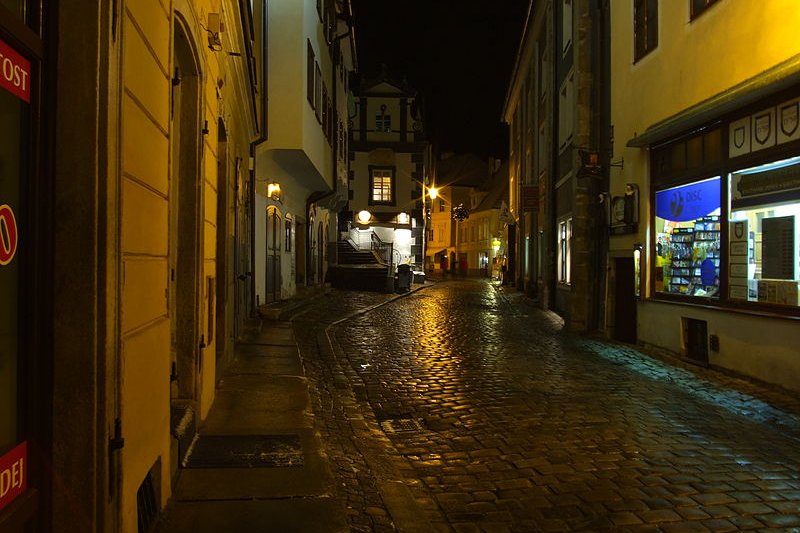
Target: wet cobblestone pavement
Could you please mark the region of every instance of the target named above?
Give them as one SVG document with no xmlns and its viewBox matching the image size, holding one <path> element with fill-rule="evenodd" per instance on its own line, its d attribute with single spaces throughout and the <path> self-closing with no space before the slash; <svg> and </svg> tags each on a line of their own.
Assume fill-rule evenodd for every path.
<svg viewBox="0 0 800 533">
<path fill-rule="evenodd" d="M 315 417 L 338 481 L 339 497 L 347 505 L 351 531 L 717 531 L 800 531 L 800 419 L 797 398 L 677 361 L 645 356 L 634 348 L 563 334 L 559 318 L 531 307 L 517 293 L 505 293 L 483 280 L 445 281 L 382 305 L 391 295 L 331 291 L 292 319 L 314 398 Z"/>
</svg>

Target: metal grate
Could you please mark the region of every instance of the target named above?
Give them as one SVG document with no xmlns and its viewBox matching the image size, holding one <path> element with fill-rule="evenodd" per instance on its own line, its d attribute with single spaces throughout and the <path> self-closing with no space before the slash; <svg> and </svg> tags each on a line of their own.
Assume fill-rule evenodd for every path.
<svg viewBox="0 0 800 533">
<path fill-rule="evenodd" d="M 224 468 L 285 467 L 303 466 L 304 460 L 299 435 L 199 435 L 190 451 L 185 466 L 189 468 Z"/>
<path fill-rule="evenodd" d="M 396 419 L 394 420 L 387 420 L 380 423 L 384 432 L 391 433 L 421 431 L 425 429 L 422 420 L 418 419 Z"/>
</svg>

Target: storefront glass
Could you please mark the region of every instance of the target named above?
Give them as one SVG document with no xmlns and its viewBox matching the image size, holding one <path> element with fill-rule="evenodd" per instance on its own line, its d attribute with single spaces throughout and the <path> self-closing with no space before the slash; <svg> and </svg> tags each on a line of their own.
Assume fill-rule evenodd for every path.
<svg viewBox="0 0 800 533">
<path fill-rule="evenodd" d="M 19 225 L 22 219 L 21 204 L 21 180 L 26 168 L 21 140 L 27 117 L 27 104 L 9 92 L 0 89 L 0 455 L 18 442 L 18 378 L 19 356 L 18 335 L 19 325 L 18 316 L 20 279 L 19 262 L 19 249 L 24 246 L 24 240 L 20 234 L 25 232 Z"/>
<path fill-rule="evenodd" d="M 795 158 L 735 172 L 730 177 L 730 195 L 731 201 L 729 239 L 729 296 L 731 300 L 747 301 L 794 306 L 800 305 L 798 298 L 798 285 L 800 281 L 800 174 L 800 156 Z"/>
<path fill-rule="evenodd" d="M 655 219 L 656 239 L 655 292 L 712 298 L 719 298 L 720 277 L 720 250 L 721 246 L 720 219 L 721 212 L 720 176 L 656 192 L 656 215 Z"/>
</svg>

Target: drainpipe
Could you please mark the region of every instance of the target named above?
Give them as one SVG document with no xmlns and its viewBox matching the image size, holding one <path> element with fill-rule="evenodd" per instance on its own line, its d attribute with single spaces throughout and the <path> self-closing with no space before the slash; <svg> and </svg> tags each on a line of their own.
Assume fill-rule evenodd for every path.
<svg viewBox="0 0 800 533">
<path fill-rule="evenodd" d="M 261 114 L 261 122 L 258 137 L 250 143 L 248 166 L 249 196 L 248 200 L 250 206 L 248 215 L 250 220 L 250 241 L 249 245 L 250 255 L 250 275 L 251 317 L 257 316 L 256 288 L 255 271 L 256 273 L 255 244 L 256 227 L 255 214 L 256 187 L 255 162 L 256 147 L 268 139 L 268 130 L 267 126 L 268 116 L 268 54 L 269 47 L 268 42 L 269 35 L 268 26 L 268 3 L 262 3 L 261 8 L 261 31 L 262 51 L 261 57 L 262 77 L 262 87 L 263 95 Z"/>
</svg>

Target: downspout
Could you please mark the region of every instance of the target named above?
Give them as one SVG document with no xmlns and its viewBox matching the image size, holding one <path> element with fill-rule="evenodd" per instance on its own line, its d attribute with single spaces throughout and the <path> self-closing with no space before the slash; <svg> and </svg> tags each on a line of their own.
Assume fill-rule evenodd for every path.
<svg viewBox="0 0 800 533">
<path fill-rule="evenodd" d="M 547 244 L 548 261 L 550 272 L 548 283 L 547 309 L 554 309 L 557 286 L 556 258 L 554 253 L 556 249 L 555 244 L 557 236 L 557 212 L 556 189 L 559 150 L 558 141 L 559 136 L 558 107 L 559 82 L 558 77 L 559 70 L 556 60 L 558 56 L 556 52 L 557 38 L 556 29 L 559 22 L 557 6 L 551 4 L 552 14 L 552 25 L 550 29 L 552 38 L 547 40 L 552 43 L 550 50 L 551 55 L 550 62 L 552 66 L 551 108 L 551 118 L 553 125 L 551 140 L 550 168 L 549 199 L 549 215 L 548 219 L 549 227 L 549 236 Z"/>
<path fill-rule="evenodd" d="M 248 167 L 249 189 L 248 193 L 250 226 L 250 241 L 249 245 L 250 255 L 250 282 L 251 318 L 257 315 L 255 277 L 256 268 L 255 249 L 255 240 L 256 228 L 255 213 L 256 187 L 255 164 L 256 147 L 268 139 L 267 129 L 268 113 L 268 39 L 269 35 L 268 28 L 268 15 L 269 1 L 261 3 L 261 37 L 262 43 L 261 64 L 263 76 L 262 89 L 261 122 L 258 135 L 250 144 Z"/>
</svg>

